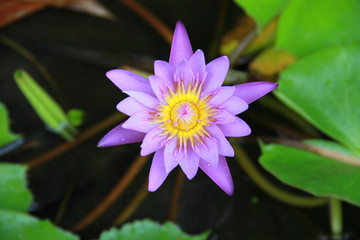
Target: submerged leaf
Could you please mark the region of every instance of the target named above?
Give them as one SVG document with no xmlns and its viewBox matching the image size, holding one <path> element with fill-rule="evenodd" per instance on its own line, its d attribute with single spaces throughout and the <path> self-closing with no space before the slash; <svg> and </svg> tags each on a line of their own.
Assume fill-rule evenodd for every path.
<svg viewBox="0 0 360 240">
<path fill-rule="evenodd" d="M 162 225 L 149 219 L 139 220 L 132 223 L 125 224 L 120 230 L 113 228 L 108 231 L 102 233 L 99 240 L 139 240 L 137 239 L 146 240 L 171 240 L 175 239 L 180 240 L 206 240 L 210 233 L 211 232 L 207 231 L 199 235 L 191 236 L 181 231 L 179 227 L 174 224 L 170 222 L 167 222 Z"/>
</svg>

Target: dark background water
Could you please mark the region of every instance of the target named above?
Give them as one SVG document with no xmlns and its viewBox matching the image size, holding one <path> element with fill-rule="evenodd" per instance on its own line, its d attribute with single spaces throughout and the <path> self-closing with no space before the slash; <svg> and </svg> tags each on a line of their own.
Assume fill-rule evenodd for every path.
<svg viewBox="0 0 360 240">
<path fill-rule="evenodd" d="M 170 47 L 146 22 L 118 1 L 104 0 L 102 3 L 117 16 L 117 21 L 111 21 L 68 10 L 49 8 L 38 12 L 0 30 L 2 34 L 16 41 L 31 51 L 45 66 L 56 81 L 61 96 L 56 95 L 55 91 L 33 65 L 21 55 L 0 43 L 0 98 L 9 109 L 13 131 L 24 134 L 27 143 L 26 147 L 2 157 L 0 161 L 25 162 L 64 142 L 61 138 L 45 129 L 42 123 L 15 84 L 12 76 L 15 70 L 20 68 L 25 69 L 52 95 L 66 108 L 82 108 L 85 112 L 85 121 L 79 131 L 87 129 L 116 111 L 115 106 L 124 96 L 105 76 L 105 72 L 122 64 L 134 66 L 141 69 L 151 70 L 154 59 L 168 60 Z M 213 232 L 211 239 L 246 239 L 288 240 L 317 239 L 319 233 L 329 233 L 327 207 L 312 209 L 302 209 L 285 205 L 268 196 L 255 186 L 233 158 L 228 160 L 235 184 L 235 192 L 232 198 L 228 196 L 200 171 L 192 181 L 186 180 L 180 197 L 177 222 L 187 232 L 196 234 L 210 228 Z M 99 150 L 96 145 L 99 140 L 112 126 L 83 143 L 46 163 L 29 171 L 29 185 L 36 198 L 31 212 L 38 217 L 54 219 L 66 194 L 70 192 L 69 200 L 59 224 L 64 228 L 69 228 L 79 221 L 101 201 L 123 175 L 139 151 L 139 144 L 134 144 Z M 150 10 L 168 26 L 173 29 L 177 20 L 181 19 L 187 28 L 194 50 L 200 48 L 206 52 L 210 47 L 219 11 L 220 1 L 213 0 L 183 1 L 142 1 L 140 3 Z M 129 220 L 149 218 L 162 222 L 168 219 L 173 188 L 176 180 L 177 170 L 174 170 L 159 190 L 154 193 L 150 193 Z M 131 200 L 147 178 L 150 166 L 150 160 L 122 196 L 102 215 L 92 224 L 80 233 L 84 239 L 96 238 L 101 230 L 108 229 L 113 221 Z M 274 113 L 254 103 L 246 113 L 241 115 L 253 129 L 252 136 L 273 136 L 277 133 L 250 119 L 248 114 L 256 114 L 265 118 L 277 118 Z M 357 208 L 345 204 L 344 215 L 345 230 L 358 235 L 359 229 L 355 216 L 360 213 Z M 229 0 L 225 30 L 233 26 L 236 18 L 244 13 Z M 240 142 L 255 162 L 260 153 L 256 142 Z M 280 183 L 264 172 L 275 183 L 285 188 L 290 189 Z"/>
</svg>

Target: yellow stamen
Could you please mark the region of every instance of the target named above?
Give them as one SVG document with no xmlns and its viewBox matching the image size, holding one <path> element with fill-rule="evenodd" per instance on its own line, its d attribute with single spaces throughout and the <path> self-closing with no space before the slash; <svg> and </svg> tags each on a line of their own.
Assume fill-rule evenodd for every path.
<svg viewBox="0 0 360 240">
<path fill-rule="evenodd" d="M 177 137 L 178 143 L 177 149 L 185 152 L 189 143 L 194 148 L 198 142 L 199 144 L 203 144 L 203 138 L 211 136 L 204 127 L 209 126 L 214 119 L 212 118 L 216 113 L 216 109 L 212 108 L 208 103 L 213 96 L 211 95 L 207 95 L 202 98 L 200 96 L 203 84 L 196 79 L 189 83 L 187 89 L 183 80 L 175 82 L 175 91 L 169 88 L 164 96 L 166 104 L 162 104 L 156 109 L 157 113 L 151 117 L 152 122 L 160 125 L 160 127 L 163 131 L 162 135 L 167 135 L 167 140 Z"/>
</svg>

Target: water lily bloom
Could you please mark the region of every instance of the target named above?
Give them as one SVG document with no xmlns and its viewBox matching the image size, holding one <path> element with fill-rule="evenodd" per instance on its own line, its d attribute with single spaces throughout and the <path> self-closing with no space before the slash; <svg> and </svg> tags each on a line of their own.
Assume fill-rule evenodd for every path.
<svg viewBox="0 0 360 240">
<path fill-rule="evenodd" d="M 154 63 L 154 74 L 148 79 L 128 71 L 117 69 L 107 72 L 107 77 L 128 96 L 116 106 L 118 110 L 130 116 L 127 120 L 113 129 L 102 138 L 98 146 L 103 147 L 142 142 L 140 155 L 144 156 L 154 153 L 149 176 L 148 191 L 154 191 L 158 189 L 172 170 L 179 165 L 189 180 L 196 175 L 199 167 L 224 191 L 231 196 L 233 192 L 233 184 L 230 172 L 225 157 L 234 157 L 234 151 L 226 137 L 240 137 L 249 135 L 251 131 L 250 127 L 241 119 L 236 116 L 248 108 L 248 104 L 277 88 L 277 83 L 263 82 L 246 83 L 234 86 L 222 86 L 229 68 L 229 59 L 225 56 L 220 57 L 206 64 L 203 51 L 198 50 L 194 53 L 185 28 L 182 22 L 178 20 L 174 33 L 171 49 L 169 62 L 159 60 Z"/>
</svg>

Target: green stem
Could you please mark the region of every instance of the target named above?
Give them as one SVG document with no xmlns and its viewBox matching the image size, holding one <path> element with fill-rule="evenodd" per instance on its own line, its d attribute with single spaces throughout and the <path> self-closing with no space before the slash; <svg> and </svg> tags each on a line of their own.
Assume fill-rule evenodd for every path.
<svg viewBox="0 0 360 240">
<path fill-rule="evenodd" d="M 342 205 L 340 199 L 330 198 L 329 206 L 330 214 L 330 224 L 333 237 L 339 237 L 342 233 L 343 229 L 342 214 Z"/>
<path fill-rule="evenodd" d="M 232 145 L 235 151 L 235 158 L 239 164 L 245 171 L 254 183 L 261 189 L 265 192 L 279 201 L 293 206 L 302 207 L 312 208 L 321 206 L 325 205 L 328 201 L 327 199 L 317 198 L 311 197 L 299 196 L 283 190 L 277 187 L 267 180 L 261 173 L 253 164 L 246 154 L 244 150 L 239 146 L 232 141 Z"/>
</svg>

